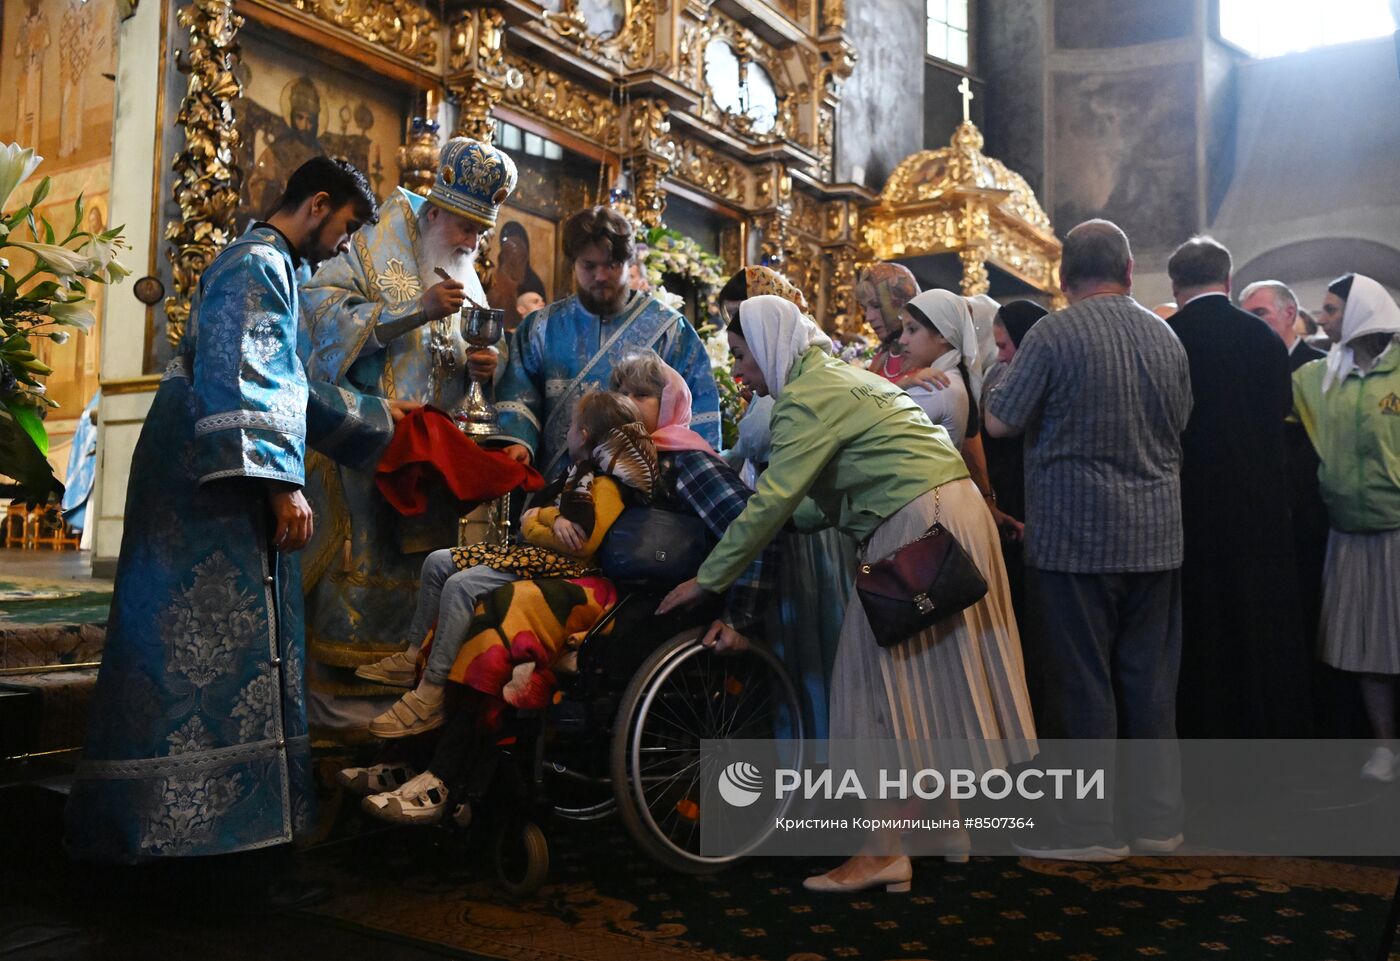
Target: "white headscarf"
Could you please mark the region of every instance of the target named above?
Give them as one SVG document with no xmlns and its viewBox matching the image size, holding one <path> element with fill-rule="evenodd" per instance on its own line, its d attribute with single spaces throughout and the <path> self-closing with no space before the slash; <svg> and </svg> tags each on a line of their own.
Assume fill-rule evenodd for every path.
<svg viewBox="0 0 1400 961">
<path fill-rule="evenodd" d="M 974 328 L 977 334 L 979 375 L 983 375 L 996 363 L 998 351 L 995 344 L 994 325 L 1001 305 L 987 294 L 979 294 L 965 299 L 971 309 Z M 971 363 L 968 369 L 971 373 Z"/>
<path fill-rule="evenodd" d="M 968 391 L 971 398 L 980 398 L 984 371 L 980 362 L 979 338 L 966 299 L 947 290 L 929 290 L 918 295 L 905 306 L 917 320 L 925 319 L 949 342 L 953 349 L 939 357 L 933 365 L 934 369 L 950 372 L 956 371 L 960 362 L 964 365 L 968 375 Z"/>
<path fill-rule="evenodd" d="M 1343 316 L 1341 341 L 1332 347 L 1326 359 L 1326 370 L 1323 382 L 1323 392 L 1343 380 L 1355 364 L 1354 351 L 1351 345 L 1356 339 L 1370 334 L 1385 333 L 1400 334 L 1400 308 L 1380 283 L 1363 275 L 1355 273 Z"/>
<path fill-rule="evenodd" d="M 771 397 L 778 399 L 796 361 L 813 346 L 820 346 L 825 353 L 832 354 L 833 344 L 829 337 L 794 304 L 778 296 L 764 295 L 744 300 L 739 309 L 740 324 L 750 353 L 762 372 Z"/>
</svg>

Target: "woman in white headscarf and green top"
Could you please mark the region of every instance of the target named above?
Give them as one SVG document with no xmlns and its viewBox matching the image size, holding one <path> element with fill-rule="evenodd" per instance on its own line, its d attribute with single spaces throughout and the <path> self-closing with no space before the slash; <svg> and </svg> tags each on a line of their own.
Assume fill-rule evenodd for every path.
<svg viewBox="0 0 1400 961">
<path fill-rule="evenodd" d="M 1379 743 L 1362 769 L 1362 778 L 1389 783 L 1400 773 L 1400 758 L 1397 754 L 1396 685 L 1400 670 L 1400 308 L 1378 281 L 1349 273 L 1330 284 L 1320 320 L 1334 346 L 1326 357 L 1301 366 L 1293 375 L 1294 407 L 1320 458 L 1319 483 L 1331 523 L 1324 570 L 1320 656 L 1327 665 L 1358 674 L 1363 704 Z"/>
<path fill-rule="evenodd" d="M 879 648 L 857 595 L 853 591 L 841 632 L 831 686 L 830 729 L 832 739 L 879 739 L 898 743 L 901 763 L 931 767 L 918 748 L 937 738 L 968 743 L 977 768 L 1025 761 L 1033 751 L 1034 728 L 1019 644 L 995 524 L 946 430 L 933 424 L 909 395 L 882 378 L 830 357 L 828 337 L 794 305 L 769 295 L 744 301 L 728 334 L 736 373 L 759 394 L 773 397 L 771 458 L 751 500 L 710 554 L 696 578 L 678 587 L 663 603 L 661 612 L 724 590 L 790 519 L 802 531 L 836 527 L 861 540 L 866 561 L 884 558 L 923 534 L 937 517 L 975 561 L 990 587 L 983 600 L 911 639 L 890 648 Z M 898 853 L 899 834 L 888 832 L 871 838 L 870 851 L 806 882 L 811 890 L 850 891 L 881 885 L 896 890 L 908 889 L 911 862 Z M 744 646 L 748 641 L 718 620 L 703 639 L 718 649 Z"/>
</svg>

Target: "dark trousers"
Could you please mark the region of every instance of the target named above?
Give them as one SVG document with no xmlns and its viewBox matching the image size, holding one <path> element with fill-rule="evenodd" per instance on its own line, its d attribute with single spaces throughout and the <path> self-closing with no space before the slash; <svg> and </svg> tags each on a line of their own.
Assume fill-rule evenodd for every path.
<svg viewBox="0 0 1400 961">
<path fill-rule="evenodd" d="M 1175 706 L 1181 647 L 1181 584 L 1179 571 L 1115 574 L 1077 574 L 1026 567 L 1027 604 L 1030 615 L 1026 659 L 1040 738 L 1081 741 L 1064 747 L 1078 765 L 1103 766 L 1108 773 L 1108 803 L 1056 805 L 1047 842 L 1064 847 L 1109 845 L 1134 838 L 1167 839 L 1181 831 L 1180 755 L 1175 740 Z M 1115 748 L 1114 739 L 1145 741 Z"/>
</svg>

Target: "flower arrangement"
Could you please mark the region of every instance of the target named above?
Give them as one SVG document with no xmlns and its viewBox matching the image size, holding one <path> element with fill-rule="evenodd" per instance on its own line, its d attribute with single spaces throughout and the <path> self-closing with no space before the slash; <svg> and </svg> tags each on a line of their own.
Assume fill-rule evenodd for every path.
<svg viewBox="0 0 1400 961">
<path fill-rule="evenodd" d="M 833 338 L 833 354 L 842 361 L 862 369 L 868 369 L 870 363 L 877 351 L 877 344 L 870 342 L 863 336 L 859 334 L 853 334 L 848 342 Z"/>
<path fill-rule="evenodd" d="M 637 245 L 644 250 L 641 259 L 649 285 L 653 288 L 661 287 L 666 275 L 679 276 L 695 286 L 707 316 L 712 317 L 718 313 L 718 306 L 714 298 L 726 279 L 722 272 L 724 266 L 720 258 L 703 250 L 697 242 L 670 228 L 659 226 L 639 232 Z"/>
<path fill-rule="evenodd" d="M 41 180 L 26 203 L 11 210 L 7 205 L 16 188 L 31 176 L 42 160 L 33 150 L 14 143 L 0 146 L 0 252 L 9 247 L 24 251 L 34 262 L 22 275 L 0 254 L 0 472 L 18 481 L 24 497 L 34 502 L 63 489 L 47 460 L 48 440 L 41 410 L 59 405 L 47 396 L 43 381 L 53 370 L 36 358 L 33 341 L 42 337 L 61 344 L 69 338 L 68 327 L 90 332 L 94 322 L 94 302 L 88 295 L 88 283 L 106 284 L 118 282 L 130 273 L 114 256 L 123 245 L 120 227 L 95 234 L 83 230 L 84 206 L 81 195 L 74 204 L 72 228 L 62 238 L 38 208 L 50 191 L 50 177 Z"/>
<path fill-rule="evenodd" d="M 697 331 L 704 342 L 720 399 L 722 445 L 728 449 L 737 439 L 738 423 L 745 405 L 731 372 L 728 346 L 722 326 L 718 322 L 719 308 L 715 297 L 725 281 L 723 260 L 703 250 L 697 242 L 670 228 L 659 226 L 640 230 L 637 235 L 638 252 L 647 288 L 674 309 L 681 310 L 685 299 L 666 290 L 664 279 L 669 276 L 678 277 L 694 286 L 707 321 L 697 325 Z"/>
</svg>

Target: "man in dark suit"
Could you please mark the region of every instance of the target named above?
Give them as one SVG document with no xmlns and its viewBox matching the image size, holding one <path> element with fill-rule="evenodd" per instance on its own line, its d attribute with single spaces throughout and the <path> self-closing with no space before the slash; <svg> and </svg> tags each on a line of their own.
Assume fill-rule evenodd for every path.
<svg viewBox="0 0 1400 961">
<path fill-rule="evenodd" d="M 1284 422 L 1292 407 L 1289 359 L 1283 341 L 1255 317 L 1230 303 L 1230 252 L 1208 237 L 1194 237 L 1177 249 L 1167 267 L 1179 311 L 1168 321 L 1187 352 L 1195 404 L 1183 435 L 1182 498 L 1185 551 L 1182 572 L 1183 640 L 1178 702 L 1178 732 L 1181 737 L 1279 738 L 1308 736 L 1311 732 L 1309 653 L 1304 636 L 1285 467 Z"/>
<path fill-rule="evenodd" d="M 1300 423 L 1288 423 L 1283 430 L 1297 569 L 1305 639 L 1310 651 L 1315 651 L 1321 610 L 1322 580 L 1329 526 L 1328 514 L 1318 486 L 1318 456 Z M 1368 731 L 1354 677 L 1315 660 L 1311 668 L 1315 731 L 1319 737 L 1367 737 Z M 1240 296 L 1241 309 L 1259 318 L 1279 336 L 1288 351 L 1290 370 L 1295 371 L 1308 362 L 1327 356 L 1300 337 L 1296 328 L 1299 310 L 1296 295 L 1286 284 L 1276 280 L 1265 280 L 1248 285 Z"/>
</svg>

